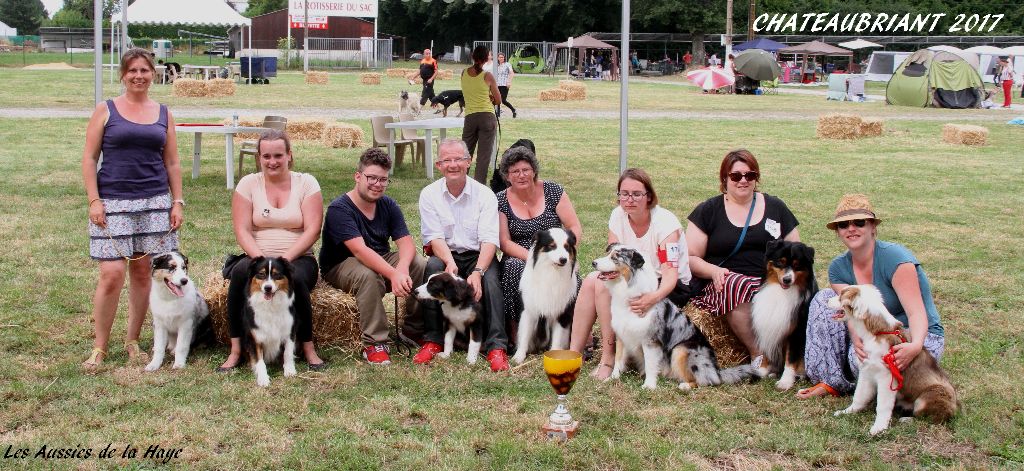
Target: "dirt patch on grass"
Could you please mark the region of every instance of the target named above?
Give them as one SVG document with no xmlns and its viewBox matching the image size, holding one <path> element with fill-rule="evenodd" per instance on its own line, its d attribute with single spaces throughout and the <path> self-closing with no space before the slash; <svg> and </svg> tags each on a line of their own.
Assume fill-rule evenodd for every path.
<svg viewBox="0 0 1024 471">
<path fill-rule="evenodd" d="M 23 69 L 32 70 L 76 70 L 77 68 L 61 61 L 60 63 L 54 63 L 36 64 L 25 66 L 24 65 Z"/>
</svg>

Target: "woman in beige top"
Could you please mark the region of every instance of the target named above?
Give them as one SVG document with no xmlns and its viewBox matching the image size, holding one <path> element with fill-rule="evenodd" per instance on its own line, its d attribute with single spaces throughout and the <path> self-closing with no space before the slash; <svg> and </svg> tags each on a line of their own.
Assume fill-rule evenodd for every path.
<svg viewBox="0 0 1024 471">
<path fill-rule="evenodd" d="M 237 242 L 246 254 L 231 269 L 227 306 L 231 339 L 231 351 L 225 362 L 218 368 L 218 372 L 227 372 L 239 366 L 241 349 L 240 338 L 243 333 L 242 319 L 247 300 L 248 268 L 252 259 L 260 256 L 285 258 L 293 265 L 292 287 L 295 297 L 295 311 L 297 319 L 297 338 L 310 369 L 319 370 L 326 366 L 316 353 L 313 342 L 310 291 L 317 281 L 318 266 L 311 249 L 320 234 L 323 216 L 323 204 L 319 184 L 312 175 L 291 171 L 293 160 L 288 136 L 281 130 L 269 130 L 262 133 L 257 143 L 259 172 L 245 176 L 239 181 L 232 199 L 232 221 Z"/>
</svg>

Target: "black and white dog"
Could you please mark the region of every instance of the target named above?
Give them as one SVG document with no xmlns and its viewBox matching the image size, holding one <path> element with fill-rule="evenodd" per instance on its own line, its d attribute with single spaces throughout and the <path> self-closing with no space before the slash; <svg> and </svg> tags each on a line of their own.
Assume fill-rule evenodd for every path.
<svg viewBox="0 0 1024 471">
<path fill-rule="evenodd" d="M 242 348 L 256 377 L 257 386 L 268 387 L 270 380 L 265 363 L 273 361 L 281 355 L 284 377 L 296 376 L 295 355 L 297 328 L 294 303 L 295 296 L 292 290 L 292 268 L 287 259 L 258 257 L 250 263 L 248 274 L 248 296 L 243 318 L 244 334 L 241 339 Z"/>
<path fill-rule="evenodd" d="M 578 266 L 575 234 L 562 228 L 552 228 L 535 233 L 520 281 L 519 289 L 524 309 L 518 327 L 516 352 L 512 359 L 517 364 L 522 363 L 528 353 L 543 351 L 547 349 L 567 349 L 569 345 L 569 336 L 578 288 L 577 281 Z"/>
<path fill-rule="evenodd" d="M 152 360 L 144 369 L 148 371 L 158 370 L 163 362 L 166 351 L 171 350 L 174 355 L 173 369 L 179 369 L 184 367 L 191 348 L 195 344 L 212 339 L 212 333 L 208 305 L 188 276 L 188 257 L 178 252 L 166 252 L 152 257 L 152 283 L 149 296 L 150 307 L 153 315 L 154 343 Z"/>
<path fill-rule="evenodd" d="M 442 313 L 448 324 L 444 339 L 443 351 L 437 354 L 442 358 L 448 358 L 453 350 L 456 333 L 461 332 L 468 336 L 467 360 L 468 364 L 474 364 L 478 358 L 483 337 L 483 326 L 481 312 L 481 306 L 474 298 L 473 288 L 463 279 L 446 272 L 432 274 L 424 284 L 416 288 L 415 293 L 419 300 L 435 300 L 440 302 Z"/>
<path fill-rule="evenodd" d="M 462 90 L 445 90 L 431 98 L 430 99 L 431 107 L 436 109 L 440 106 L 443 106 L 443 109 L 436 111 L 435 114 L 440 113 L 445 117 L 447 116 L 447 112 L 449 107 L 458 102 L 461 111 L 455 116 L 461 116 L 464 110 L 465 104 L 464 96 Z"/>
<path fill-rule="evenodd" d="M 626 368 L 628 360 L 632 359 L 645 373 L 644 389 L 656 389 L 658 374 L 680 381 L 679 388 L 687 390 L 702 386 L 738 383 L 745 380 L 758 378 L 756 370 L 751 364 L 725 369 L 719 368 L 714 350 L 705 336 L 680 309 L 667 299 L 657 302 L 642 316 L 632 313 L 630 306 L 630 299 L 658 290 L 659 282 L 654 267 L 647 263 L 640 252 L 621 244 L 613 244 L 608 247 L 606 256 L 593 261 L 593 266 L 610 291 L 612 327 L 616 337 L 615 364 L 609 379 L 617 379 Z"/>
<path fill-rule="evenodd" d="M 752 299 L 752 325 L 759 348 L 764 356 L 759 368 L 759 375 L 782 374 L 776 384 L 777 389 L 784 390 L 791 388 L 796 380 L 804 376 L 804 357 L 809 303 L 818 290 L 813 269 L 815 249 L 802 243 L 782 240 L 769 241 L 766 250 L 766 273 L 758 292 Z"/>
</svg>

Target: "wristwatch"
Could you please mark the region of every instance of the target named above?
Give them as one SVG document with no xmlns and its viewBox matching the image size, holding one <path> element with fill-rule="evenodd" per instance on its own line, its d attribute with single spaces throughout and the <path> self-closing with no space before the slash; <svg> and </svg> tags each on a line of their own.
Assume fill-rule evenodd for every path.
<svg viewBox="0 0 1024 471">
<path fill-rule="evenodd" d="M 177 199 L 172 201 L 172 205 L 176 203 L 181 205 L 184 208 L 186 205 L 185 201 L 182 199 Z"/>
<path fill-rule="evenodd" d="M 483 277 L 484 271 L 485 270 L 480 267 L 476 267 L 471 271 L 476 272 L 477 272 L 481 274 Z"/>
</svg>

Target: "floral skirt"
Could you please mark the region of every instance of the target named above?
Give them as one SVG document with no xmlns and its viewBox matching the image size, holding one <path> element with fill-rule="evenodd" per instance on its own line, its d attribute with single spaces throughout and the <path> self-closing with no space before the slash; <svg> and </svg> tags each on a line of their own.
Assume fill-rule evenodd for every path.
<svg viewBox="0 0 1024 471">
<path fill-rule="evenodd" d="M 170 194 L 166 193 L 149 198 L 131 199 L 102 199 L 106 217 L 106 228 L 101 228 L 90 221 L 88 227 L 90 239 L 90 257 L 99 261 L 108 261 L 121 259 L 140 253 L 157 253 L 178 249 L 178 233 L 170 230 L 170 211 L 172 204 Z"/>
</svg>

